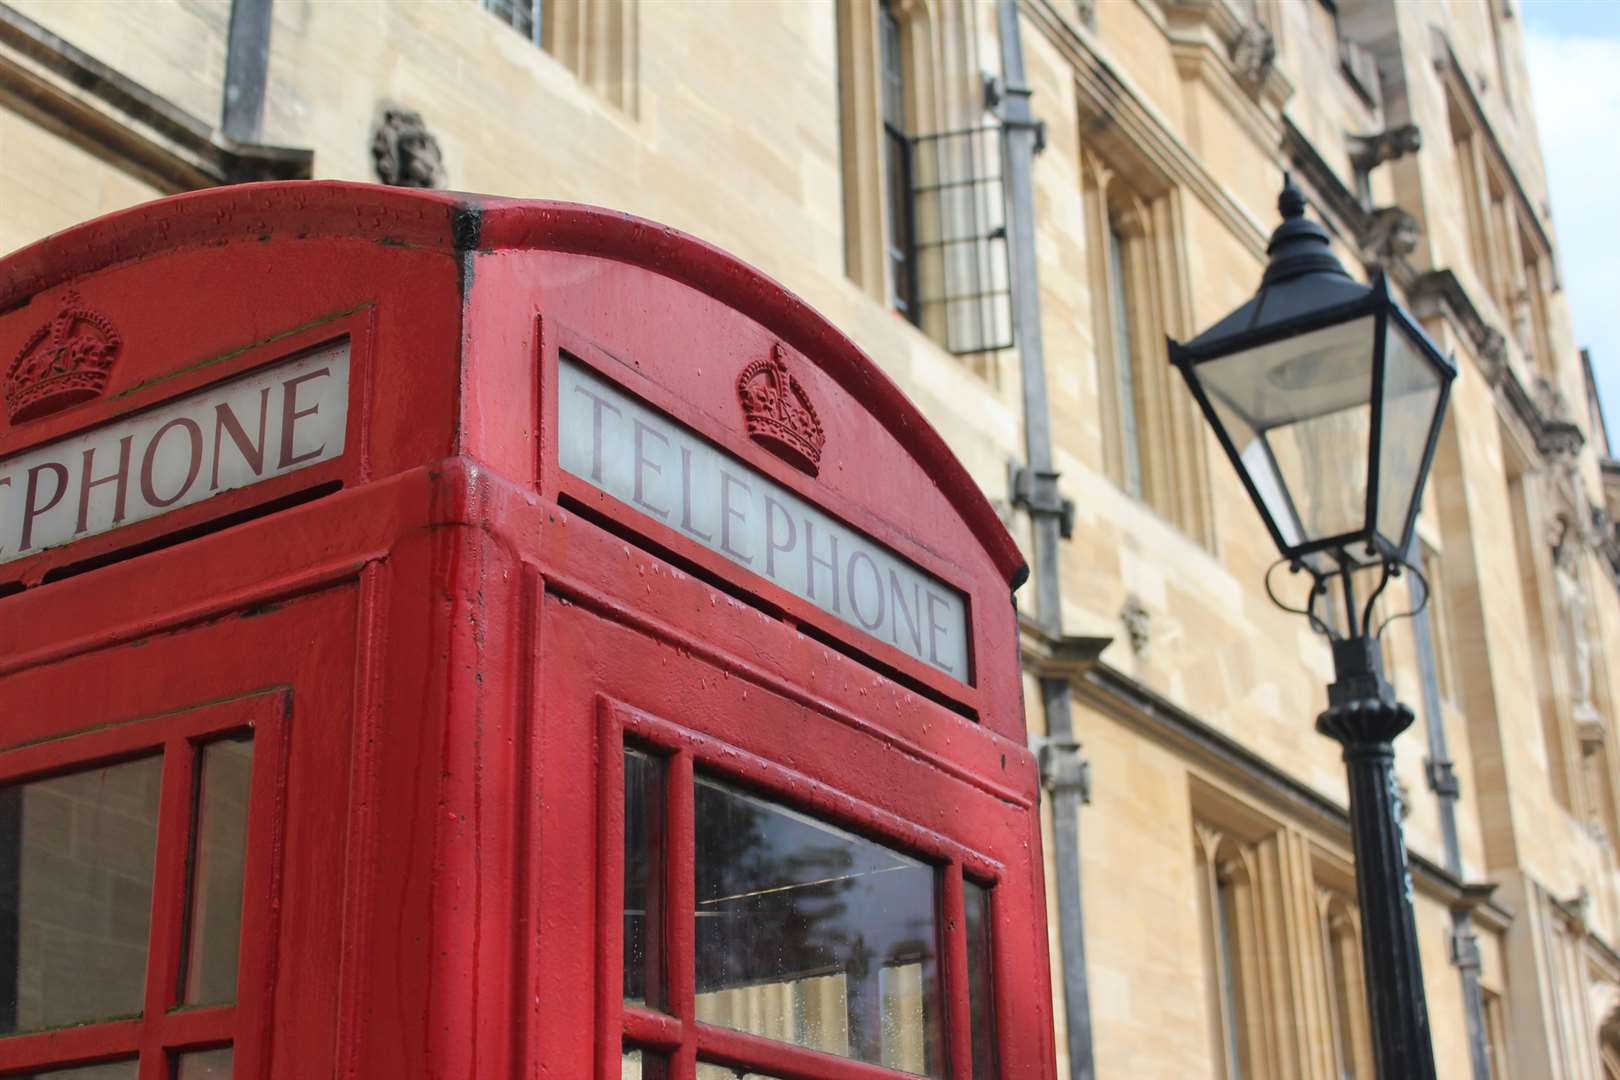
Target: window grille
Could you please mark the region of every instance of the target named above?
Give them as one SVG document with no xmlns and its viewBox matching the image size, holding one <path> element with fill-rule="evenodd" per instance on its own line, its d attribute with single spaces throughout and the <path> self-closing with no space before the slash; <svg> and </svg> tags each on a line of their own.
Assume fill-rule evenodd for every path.
<svg viewBox="0 0 1620 1080">
<path fill-rule="evenodd" d="M 912 266 L 917 298 L 915 322 L 956 356 L 1010 348 L 1013 343 L 1010 278 L 1000 125 L 989 125 L 913 137 L 910 141 L 911 220 L 915 238 Z"/>
<path fill-rule="evenodd" d="M 530 40 L 537 46 L 543 47 L 543 10 L 544 0 L 481 0 L 482 6 Z"/>
</svg>

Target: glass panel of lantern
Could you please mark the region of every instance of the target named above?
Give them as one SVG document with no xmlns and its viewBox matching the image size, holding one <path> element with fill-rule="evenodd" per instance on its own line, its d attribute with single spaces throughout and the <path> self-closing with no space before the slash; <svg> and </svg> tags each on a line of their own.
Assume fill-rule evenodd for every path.
<svg viewBox="0 0 1620 1080">
<path fill-rule="evenodd" d="M 1197 370 L 1209 402 L 1285 547 L 1299 547 L 1330 538 L 1360 532 L 1365 521 L 1373 374 L 1374 315 L 1237 352 L 1199 365 Z"/>
</svg>

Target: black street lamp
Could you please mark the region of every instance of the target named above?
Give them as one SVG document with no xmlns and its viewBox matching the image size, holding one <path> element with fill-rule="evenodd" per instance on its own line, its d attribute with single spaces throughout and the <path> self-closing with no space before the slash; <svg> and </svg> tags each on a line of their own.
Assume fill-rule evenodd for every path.
<svg viewBox="0 0 1620 1080">
<path fill-rule="evenodd" d="M 1304 217 L 1305 198 L 1287 177 L 1278 205 L 1284 220 L 1270 240 L 1268 266 L 1256 297 L 1186 344 L 1169 341 L 1170 360 L 1182 373 L 1270 531 L 1290 570 L 1311 575 L 1310 603 L 1299 611 L 1332 640 L 1336 677 L 1316 729 L 1342 744 L 1346 764 L 1371 1032 L 1380 1080 L 1432 1080 L 1435 1073 L 1393 761 L 1392 739 L 1413 722 L 1413 710 L 1397 701 L 1382 669 L 1372 605 L 1391 579 L 1410 567 L 1405 561 L 1455 368 L 1390 296 L 1381 273 L 1370 286 L 1351 280 L 1331 251 L 1326 230 Z M 1317 609 L 1336 581 L 1343 597 L 1343 631 Z M 1356 578 L 1375 576 L 1378 583 L 1358 606 Z"/>
</svg>

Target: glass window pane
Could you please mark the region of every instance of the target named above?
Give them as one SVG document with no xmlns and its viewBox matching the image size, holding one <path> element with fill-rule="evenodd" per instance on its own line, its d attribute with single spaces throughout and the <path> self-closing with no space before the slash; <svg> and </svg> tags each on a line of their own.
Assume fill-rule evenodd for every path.
<svg viewBox="0 0 1620 1080">
<path fill-rule="evenodd" d="M 910 166 L 911 150 L 907 137 L 889 127 L 885 132 L 885 183 L 888 201 L 888 249 L 891 278 L 891 302 L 896 309 L 916 320 L 915 276 L 915 242 L 912 233 L 913 218 L 910 204 L 913 186 Z"/>
<path fill-rule="evenodd" d="M 1107 234 L 1109 312 L 1113 339 L 1113 362 L 1116 379 L 1116 394 L 1125 491 L 1134 497 L 1141 498 L 1143 491 L 1134 366 L 1134 343 L 1132 333 L 1124 239 L 1115 223 L 1110 221 Z"/>
<path fill-rule="evenodd" d="M 623 945 L 623 993 L 625 1001 L 657 1007 L 664 1003 L 662 951 L 660 941 L 664 845 L 662 823 L 664 796 L 662 761 L 637 751 L 624 751 L 625 822 L 624 938 Z"/>
<path fill-rule="evenodd" d="M 885 124 L 901 131 L 906 129 L 906 105 L 905 101 L 906 75 L 902 44 L 903 37 L 899 20 L 887 0 L 879 6 L 879 25 L 881 61 L 882 118 Z"/>
<path fill-rule="evenodd" d="M 226 1003 L 235 1000 L 243 895 L 243 874 L 252 760 L 251 736 L 213 741 L 202 748 L 192 847 L 192 879 L 183 1001 L 188 1005 Z"/>
<path fill-rule="evenodd" d="M 1279 531 L 1289 545 L 1360 530 L 1365 524 L 1367 487 L 1374 317 L 1369 316 L 1198 365 L 1196 373 Z"/>
<path fill-rule="evenodd" d="M 1428 443 L 1442 385 L 1439 373 L 1409 340 L 1398 320 L 1392 318 L 1387 337 L 1381 417 L 1377 528 L 1392 543 L 1403 543 L 1407 515 L 1415 499 L 1417 478 Z"/>
<path fill-rule="evenodd" d="M 697 1065 L 696 1080 L 778 1080 L 778 1078 L 763 1073 L 753 1072 L 740 1072 L 729 1067 L 700 1061 Z"/>
<path fill-rule="evenodd" d="M 895 1069 L 937 1077 L 943 1067 L 939 1027 L 935 869 L 882 846 L 709 780 L 699 779 L 696 792 L 696 1019 Z"/>
<path fill-rule="evenodd" d="M 666 1080 L 668 1073 L 666 1059 L 639 1049 L 626 1048 L 622 1053 L 621 1080 Z"/>
<path fill-rule="evenodd" d="M 969 881 L 964 881 L 964 912 L 973 1068 L 974 1080 L 994 1080 L 998 1072 L 995 1042 L 992 989 L 992 942 L 990 920 L 990 890 Z"/>
<path fill-rule="evenodd" d="M 12 1078 L 12 1080 L 137 1080 L 138 1072 L 138 1064 L 136 1060 L 130 1060 L 35 1073 Z"/>
<path fill-rule="evenodd" d="M 232 1049 L 228 1047 L 184 1054 L 178 1057 L 175 1080 L 230 1080 L 232 1073 Z"/>
<path fill-rule="evenodd" d="M 143 1003 L 161 776 L 161 757 L 151 757 L 0 788 L 0 1034 L 66 1026 L 141 1014 Z"/>
</svg>

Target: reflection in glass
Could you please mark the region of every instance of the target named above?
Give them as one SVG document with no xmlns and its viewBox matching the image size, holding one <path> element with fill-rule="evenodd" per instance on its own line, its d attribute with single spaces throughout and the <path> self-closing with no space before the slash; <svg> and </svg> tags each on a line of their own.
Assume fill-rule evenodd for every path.
<svg viewBox="0 0 1620 1080">
<path fill-rule="evenodd" d="M 1289 546 L 1353 531 L 1365 522 L 1371 407 L 1373 316 L 1275 342 L 1200 365 L 1199 371 L 1212 406 L 1235 446 L 1271 517 Z"/>
<path fill-rule="evenodd" d="M 625 820 L 625 842 L 623 994 L 627 1002 L 658 1007 L 664 1000 L 660 941 L 664 841 L 662 831 L 663 791 L 663 762 L 633 749 L 624 752 Z"/>
<path fill-rule="evenodd" d="M 1421 470 L 1442 387 L 1440 374 L 1395 325 L 1387 335 L 1381 421 L 1377 528 L 1398 545 L 1403 539 L 1407 516 L 1414 502 L 1418 475 Z"/>
<path fill-rule="evenodd" d="M 764 1073 L 750 1072 L 740 1072 L 728 1067 L 710 1063 L 698 1062 L 696 1072 L 696 1080 L 777 1080 L 777 1078 Z"/>
<path fill-rule="evenodd" d="M 138 1064 L 135 1059 L 130 1060 L 37 1073 L 11 1078 L 11 1080 L 137 1080 L 138 1072 Z"/>
<path fill-rule="evenodd" d="M 622 1053 L 621 1080 L 667 1080 L 667 1064 L 664 1058 L 639 1049 L 627 1049 Z"/>
<path fill-rule="evenodd" d="M 935 1077 L 941 1074 L 936 933 L 936 873 L 932 867 L 789 810 L 701 778 L 695 787 L 696 1019 L 895 1069 Z"/>
<path fill-rule="evenodd" d="M 143 1004 L 162 760 L 156 756 L 0 788 L 0 1034 L 73 1025 L 140 1014 Z"/>
<path fill-rule="evenodd" d="M 175 1080 L 230 1080 L 232 1073 L 232 1051 L 230 1046 L 211 1050 L 182 1054 L 177 1060 Z"/>
<path fill-rule="evenodd" d="M 203 746 L 192 840 L 191 894 L 182 1002 L 189 1005 L 229 1003 L 235 1000 L 243 894 L 243 873 L 253 746 L 250 736 L 217 740 Z"/>
<path fill-rule="evenodd" d="M 997 1074 L 992 988 L 992 963 L 989 890 L 965 879 L 963 892 L 969 1005 L 971 1022 L 972 1074 L 975 1080 L 994 1080 Z"/>
</svg>

